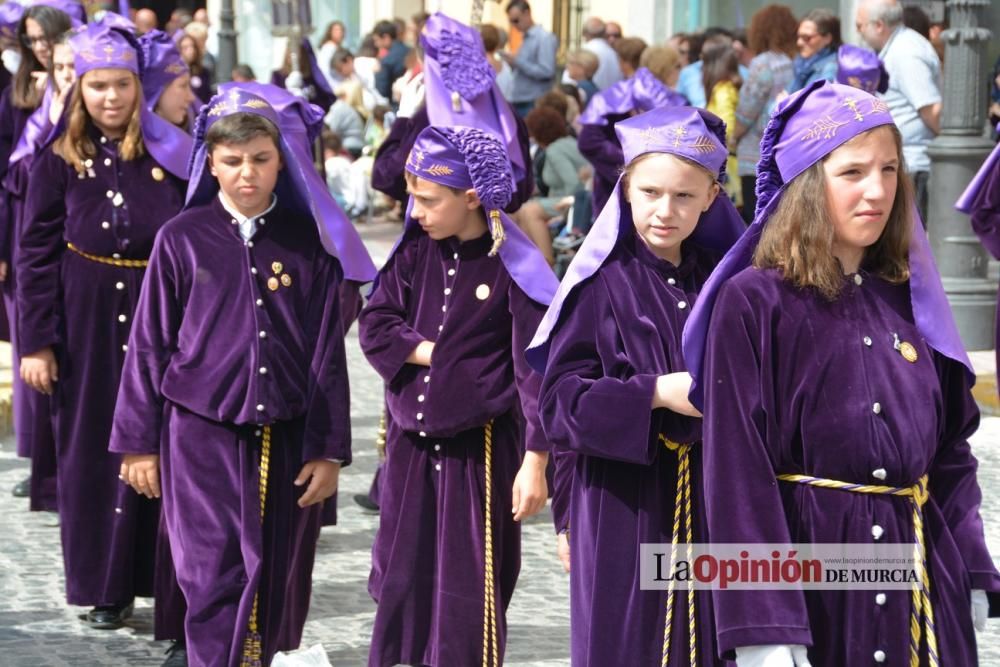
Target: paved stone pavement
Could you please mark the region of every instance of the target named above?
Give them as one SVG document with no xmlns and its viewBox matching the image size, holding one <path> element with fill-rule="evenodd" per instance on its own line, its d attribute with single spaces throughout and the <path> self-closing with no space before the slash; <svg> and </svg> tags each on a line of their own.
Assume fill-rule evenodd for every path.
<svg viewBox="0 0 1000 667">
<path fill-rule="evenodd" d="M 0 667 L 97 667 L 125 665 L 143 667 L 160 665 L 167 644 L 152 641 L 152 610 L 148 601 L 138 600 L 136 614 L 126 627 L 116 631 L 96 631 L 84 627 L 76 617 L 84 609 L 65 606 L 58 530 L 51 515 L 26 512 L 26 501 L 10 497 L 9 489 L 26 474 L 26 462 L 16 459 L 11 442 L 0 443 Z M 314 575 L 314 598 L 302 646 L 322 643 L 335 667 L 364 666 L 375 608 L 366 591 L 371 545 L 378 518 L 364 513 L 351 501 L 353 494 L 366 492 L 377 458 L 373 444 L 381 406 L 381 384 L 359 351 L 355 330 L 348 335 L 349 370 L 352 384 L 352 410 L 355 462 L 341 474 L 340 525 L 324 529 L 320 540 Z M 549 511 L 526 522 L 523 538 L 523 567 L 508 617 L 510 630 L 506 665 L 513 667 L 552 667 L 568 665 L 568 580 L 555 557 Z M 987 495 L 983 508 L 992 552 L 1000 563 L 1000 418 L 987 418 L 972 443 L 981 463 L 980 478 Z M 991 620 L 987 632 L 980 635 L 981 665 L 1000 667 L 1000 620 Z M 398 226 L 372 225 L 362 229 L 377 262 L 385 257 Z"/>
</svg>

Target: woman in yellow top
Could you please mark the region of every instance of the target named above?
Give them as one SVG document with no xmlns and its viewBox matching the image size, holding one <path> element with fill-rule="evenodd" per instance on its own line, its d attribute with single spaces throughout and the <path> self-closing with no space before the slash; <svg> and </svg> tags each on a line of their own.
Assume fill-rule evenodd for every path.
<svg viewBox="0 0 1000 667">
<path fill-rule="evenodd" d="M 726 140 L 728 145 L 735 145 L 733 134 L 736 123 L 736 111 L 739 101 L 739 92 L 742 82 L 739 72 L 739 62 L 736 52 L 729 43 L 715 43 L 704 46 L 701 56 L 703 63 L 703 83 L 706 93 L 707 109 L 726 122 L 727 132 Z M 725 186 L 726 193 L 738 208 L 743 205 L 740 179 L 731 176 Z M 725 170 L 731 175 L 737 174 L 737 159 L 734 153 L 730 153 Z"/>
</svg>

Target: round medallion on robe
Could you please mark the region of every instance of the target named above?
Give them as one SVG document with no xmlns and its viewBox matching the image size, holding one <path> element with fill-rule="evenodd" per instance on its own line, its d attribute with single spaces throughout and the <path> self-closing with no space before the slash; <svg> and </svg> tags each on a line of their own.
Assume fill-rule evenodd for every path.
<svg viewBox="0 0 1000 667">
<path fill-rule="evenodd" d="M 269 290 L 273 291 L 277 291 L 279 288 L 279 282 L 277 277 L 272 276 L 268 279 L 267 284 Z"/>
<path fill-rule="evenodd" d="M 164 171 L 159 167 L 152 167 L 151 174 L 153 179 L 158 182 L 163 181 L 165 177 Z"/>
<path fill-rule="evenodd" d="M 489 297 L 490 293 L 490 289 L 488 285 L 484 284 L 480 284 L 476 289 L 475 294 L 476 298 L 480 300 L 485 300 Z"/>
</svg>

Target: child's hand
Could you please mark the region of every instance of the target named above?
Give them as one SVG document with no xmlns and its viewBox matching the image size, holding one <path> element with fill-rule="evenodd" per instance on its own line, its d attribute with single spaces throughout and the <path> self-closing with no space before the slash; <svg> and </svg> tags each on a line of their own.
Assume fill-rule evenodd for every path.
<svg viewBox="0 0 1000 667">
<path fill-rule="evenodd" d="M 547 487 L 545 475 L 545 471 L 548 460 L 548 454 L 528 450 L 525 454 L 523 462 L 514 481 L 512 499 L 513 503 L 512 512 L 516 522 L 538 513 L 545 505 L 547 498 Z"/>
<path fill-rule="evenodd" d="M 161 493 L 158 475 L 159 454 L 125 454 L 122 459 L 119 478 L 130 486 L 138 493 L 152 499 L 161 497 Z"/>
<path fill-rule="evenodd" d="M 688 398 L 692 382 L 690 374 L 686 372 L 677 372 L 659 376 L 657 380 L 652 404 L 652 408 L 666 408 L 682 415 L 693 417 L 702 417 L 701 413 L 691 404 Z"/>
<path fill-rule="evenodd" d="M 303 508 L 321 502 L 334 494 L 337 489 L 341 464 L 326 460 L 314 460 L 306 463 L 302 468 L 298 476 L 294 481 L 294 486 L 302 486 L 309 480 L 309 485 L 298 501 L 298 505 Z"/>
<path fill-rule="evenodd" d="M 53 383 L 58 381 L 58 366 L 52 348 L 46 347 L 32 354 L 26 355 L 21 358 L 20 371 L 21 378 L 33 389 L 48 395 L 53 394 Z"/>
<path fill-rule="evenodd" d="M 562 532 L 557 537 L 557 555 L 565 570 L 568 574 L 570 571 L 570 554 L 569 537 L 567 532 Z"/>
</svg>

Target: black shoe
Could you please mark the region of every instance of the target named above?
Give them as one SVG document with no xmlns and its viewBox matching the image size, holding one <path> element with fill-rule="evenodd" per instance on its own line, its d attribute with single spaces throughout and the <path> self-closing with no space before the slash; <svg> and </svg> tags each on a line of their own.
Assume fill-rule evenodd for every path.
<svg viewBox="0 0 1000 667">
<path fill-rule="evenodd" d="M 160 667 L 187 667 L 188 665 L 185 642 L 181 640 L 177 640 L 172 642 L 166 652 L 167 657 Z"/>
<path fill-rule="evenodd" d="M 84 620 L 93 628 L 98 629 L 118 629 L 124 625 L 124 621 L 132 616 L 133 610 L 133 602 L 126 605 L 118 605 L 96 606 L 84 616 Z"/>
<path fill-rule="evenodd" d="M 366 494 L 355 494 L 353 498 L 356 504 L 369 512 L 378 513 L 380 509 L 378 505 L 371 501 L 370 497 Z"/>
<path fill-rule="evenodd" d="M 12 490 L 12 496 L 20 498 L 29 497 L 30 493 L 30 487 L 31 477 L 29 476 L 14 486 Z"/>
</svg>

